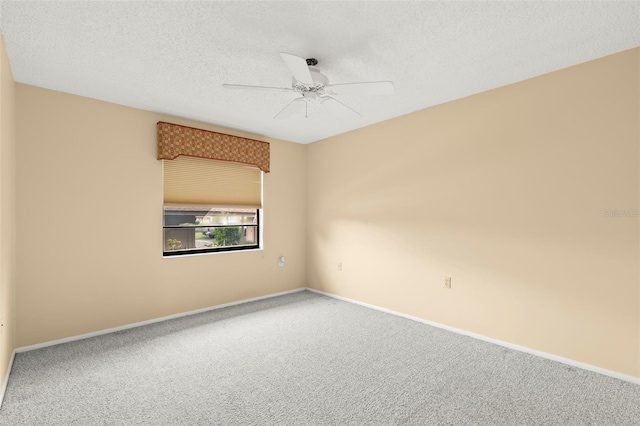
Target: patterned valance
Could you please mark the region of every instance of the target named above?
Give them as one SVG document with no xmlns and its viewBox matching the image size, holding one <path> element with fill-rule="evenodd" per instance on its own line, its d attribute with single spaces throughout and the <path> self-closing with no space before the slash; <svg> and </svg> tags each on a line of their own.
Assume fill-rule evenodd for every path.
<svg viewBox="0 0 640 426">
<path fill-rule="evenodd" d="M 158 159 L 172 160 L 181 155 L 242 163 L 254 165 L 265 172 L 270 172 L 270 148 L 269 143 L 230 135 L 163 122 L 157 122 L 158 136 Z"/>
</svg>

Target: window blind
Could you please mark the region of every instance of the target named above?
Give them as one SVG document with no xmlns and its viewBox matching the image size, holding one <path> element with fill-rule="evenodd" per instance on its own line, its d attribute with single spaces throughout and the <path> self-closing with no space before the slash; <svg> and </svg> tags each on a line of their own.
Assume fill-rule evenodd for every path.
<svg viewBox="0 0 640 426">
<path fill-rule="evenodd" d="M 231 207 L 262 208 L 262 171 L 256 167 L 244 164 L 185 156 L 180 156 L 173 160 L 163 160 L 163 189 L 165 205 L 211 205 Z"/>
</svg>

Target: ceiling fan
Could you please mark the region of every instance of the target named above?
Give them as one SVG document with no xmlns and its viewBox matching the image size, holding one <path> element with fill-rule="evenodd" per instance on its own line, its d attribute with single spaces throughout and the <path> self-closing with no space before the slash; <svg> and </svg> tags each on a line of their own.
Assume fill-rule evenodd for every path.
<svg viewBox="0 0 640 426">
<path fill-rule="evenodd" d="M 293 75 L 292 86 L 283 88 L 234 84 L 223 84 L 224 89 L 261 90 L 287 92 L 293 92 L 301 95 L 290 102 L 279 112 L 273 118 L 287 118 L 297 114 L 304 113 L 304 117 L 308 119 L 308 109 L 309 103 L 314 102 L 324 105 L 331 104 L 343 110 L 362 115 L 333 96 L 343 95 L 392 95 L 395 90 L 393 82 L 389 81 L 358 82 L 350 83 L 330 84 L 329 79 L 316 68 L 318 61 L 314 58 L 304 59 L 288 53 L 279 53 Z"/>
</svg>

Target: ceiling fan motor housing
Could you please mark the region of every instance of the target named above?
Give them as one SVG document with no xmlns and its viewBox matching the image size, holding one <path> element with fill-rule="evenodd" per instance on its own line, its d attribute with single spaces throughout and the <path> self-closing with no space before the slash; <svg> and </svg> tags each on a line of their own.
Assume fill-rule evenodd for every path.
<svg viewBox="0 0 640 426">
<path fill-rule="evenodd" d="M 309 72 L 313 81 L 313 85 L 304 84 L 296 80 L 295 77 L 292 80 L 292 87 L 301 93 L 307 93 L 311 92 L 320 94 L 324 94 L 324 86 L 329 85 L 329 79 L 323 74 L 314 66 L 309 66 Z"/>
</svg>

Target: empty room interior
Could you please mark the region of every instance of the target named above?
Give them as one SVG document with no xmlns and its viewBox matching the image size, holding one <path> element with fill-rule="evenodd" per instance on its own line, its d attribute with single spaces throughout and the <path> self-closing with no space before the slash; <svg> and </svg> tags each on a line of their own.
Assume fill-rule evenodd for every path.
<svg viewBox="0 0 640 426">
<path fill-rule="evenodd" d="M 56 389 L 57 378 L 20 393 L 20 376 L 28 374 L 30 357 L 74 347 L 74 363 L 93 373 L 80 347 L 68 346 L 124 337 L 147 327 L 169 327 L 169 321 L 188 321 L 184 314 L 221 315 L 212 319 L 231 328 L 256 316 L 244 326 L 261 328 L 253 340 L 269 345 L 269 335 L 282 339 L 288 355 L 263 356 L 260 361 L 284 370 L 277 377 L 287 377 L 286 365 L 329 365 L 315 357 L 344 337 L 351 355 L 367 348 L 363 372 L 343 375 L 355 391 L 342 399 L 376 393 L 357 380 L 385 365 L 375 347 L 387 348 L 383 358 L 405 366 L 408 348 L 437 346 L 423 338 L 426 329 L 484 346 L 477 351 L 510 350 L 504 365 L 543 364 L 585 379 L 625 388 L 619 401 L 640 395 L 640 2 L 0 2 L 0 377 L 5 405 L 0 409 L 0 424 L 181 424 L 119 417 L 125 408 L 92 418 L 79 408 L 67 417 L 31 423 L 40 414 L 26 414 L 29 397 Z M 421 403 L 414 388 L 377 383 L 381 395 L 405 389 L 391 401 L 370 403 L 380 409 L 378 421 L 353 407 L 316 412 L 335 390 L 317 391 L 318 407 L 277 409 L 282 399 L 269 399 L 273 410 L 250 410 L 253 402 L 226 398 L 238 385 L 228 385 L 228 393 L 203 405 L 228 408 L 231 417 L 192 418 L 182 424 L 545 424 L 501 412 L 499 406 L 524 407 L 512 400 L 498 403 L 479 390 L 487 412 L 465 402 L 467 417 L 452 417 L 451 398 L 432 409 Z M 190 171 L 189 160 L 234 173 L 254 172 L 258 202 L 189 201 L 169 203 L 169 182 L 173 165 Z M 181 353 L 180 344 L 161 347 L 159 335 L 148 340 L 150 353 Z M 545 386 L 562 386 L 572 378 L 549 373 Z M 50 370 L 39 377 L 57 374 L 62 362 L 39 362 Z M 370 314 L 382 322 L 379 335 L 367 328 Z M 325 367 L 302 382 L 327 379 Z M 250 339 L 228 347 L 252 352 Z M 419 379 L 422 366 L 406 374 L 406 383 Z M 103 345 L 126 357 L 127 345 Z M 451 388 L 452 395 L 466 392 L 464 380 Z M 523 416 L 547 409 L 532 402 Z M 401 410 L 402 392 L 416 396 Z M 504 374 L 502 361 L 492 361 L 495 374 Z M 547 424 L 588 424 L 553 418 Z M 447 362 L 431 362 L 450 375 Z M 332 340 L 321 333 L 345 332 Z M 271 390 L 261 381 L 263 399 Z"/>
</svg>

